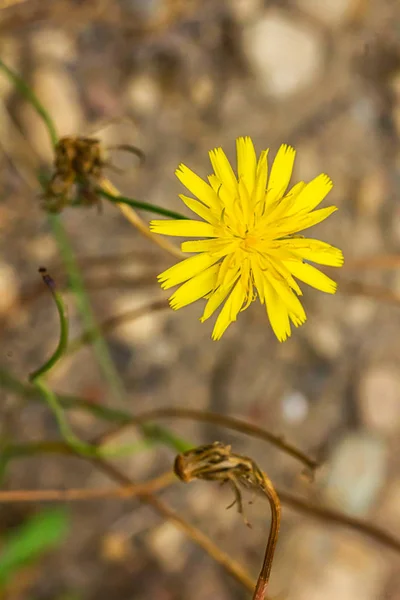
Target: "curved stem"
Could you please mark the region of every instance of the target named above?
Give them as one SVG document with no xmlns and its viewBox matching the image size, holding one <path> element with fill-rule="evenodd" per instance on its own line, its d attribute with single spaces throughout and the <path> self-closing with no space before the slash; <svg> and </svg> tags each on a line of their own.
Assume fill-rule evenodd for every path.
<svg viewBox="0 0 400 600">
<path fill-rule="evenodd" d="M 262 482 L 261 487 L 269 502 L 271 510 L 271 522 L 269 535 L 261 571 L 257 581 L 256 588 L 253 596 L 253 600 L 264 600 L 270 576 L 275 549 L 277 544 L 280 526 L 281 514 L 281 508 L 279 498 L 269 478 L 264 472 L 260 471 L 260 475 L 262 476 Z"/>
<path fill-rule="evenodd" d="M 18 90 L 31 104 L 43 121 L 49 134 L 50 140 L 54 148 L 57 145 L 58 141 L 58 135 L 54 124 L 49 114 L 37 97 L 29 85 L 16 73 L 3 62 L 0 59 L 0 67 L 11 81 L 14 83 Z"/>
<path fill-rule="evenodd" d="M 59 315 L 60 329 L 59 342 L 52 356 L 40 367 L 37 370 L 30 374 L 29 379 L 32 383 L 35 383 L 37 379 L 46 373 L 60 360 L 66 349 L 68 341 L 68 329 L 69 331 L 67 308 L 60 293 L 57 290 L 54 281 L 45 269 L 38 269 L 42 276 L 43 281 L 50 291 L 54 300 Z"/>
<path fill-rule="evenodd" d="M 131 198 L 120 195 L 116 196 L 111 193 L 107 192 L 103 187 L 98 190 L 98 194 L 109 200 L 114 204 L 125 204 L 135 209 L 143 210 L 152 213 L 171 218 L 177 220 L 187 220 L 188 218 L 180 213 L 166 209 L 162 207 L 148 203 L 139 201 Z"/>
<path fill-rule="evenodd" d="M 176 258 L 182 259 L 186 256 L 180 249 L 163 237 L 150 231 L 148 224 L 144 222 L 133 207 L 125 203 L 119 201 L 120 197 L 119 191 L 110 180 L 102 177 L 100 189 L 104 192 L 108 194 L 124 216 L 141 234 L 164 250 L 168 252 Z"/>
</svg>

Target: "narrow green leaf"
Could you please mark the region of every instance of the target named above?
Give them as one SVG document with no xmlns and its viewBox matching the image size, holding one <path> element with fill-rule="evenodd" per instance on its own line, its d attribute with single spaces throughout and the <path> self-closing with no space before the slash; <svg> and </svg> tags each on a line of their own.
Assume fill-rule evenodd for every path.
<svg viewBox="0 0 400 600">
<path fill-rule="evenodd" d="M 68 516 L 65 510 L 59 509 L 51 509 L 39 513 L 30 518 L 27 522 L 22 525 L 6 539 L 0 557 L 0 586 L 4 586 L 11 577 L 17 573 L 20 568 L 38 558 L 45 552 L 58 545 L 65 537 L 67 533 L 69 523 Z"/>
</svg>

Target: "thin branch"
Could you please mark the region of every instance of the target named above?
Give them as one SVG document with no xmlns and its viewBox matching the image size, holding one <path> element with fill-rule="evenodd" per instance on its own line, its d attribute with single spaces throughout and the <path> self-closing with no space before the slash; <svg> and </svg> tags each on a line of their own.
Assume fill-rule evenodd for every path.
<svg viewBox="0 0 400 600">
<path fill-rule="evenodd" d="M 123 313 L 109 318 L 100 323 L 98 327 L 102 335 L 103 335 L 125 323 L 134 321 L 142 317 L 142 316 L 165 310 L 169 308 L 168 300 L 162 299 L 161 300 L 157 300 L 145 306 L 129 310 Z M 97 331 L 89 331 L 84 332 L 83 334 L 70 342 L 67 354 L 71 354 L 77 351 L 94 340 L 97 334 Z"/>
<path fill-rule="evenodd" d="M 346 527 L 360 534 L 365 536 L 384 547 L 400 553 L 400 540 L 387 531 L 363 520 L 355 518 L 329 508 L 316 504 L 289 492 L 277 488 L 276 491 L 282 503 L 287 506 L 296 511 L 327 523 L 331 523 L 335 525 Z M 60 441 L 39 441 L 20 444 L 16 444 L 5 448 L 2 453 L 2 459 L 22 458 L 29 457 L 39 454 L 51 454 L 56 453 L 83 459 L 84 457 L 75 453 L 73 449 L 64 442 Z M 131 488 L 131 484 L 122 483 L 123 488 L 127 485 Z"/>
<path fill-rule="evenodd" d="M 170 508 L 163 502 L 147 491 L 139 490 L 139 485 L 134 482 L 110 463 L 99 457 L 88 457 L 77 453 L 67 444 L 63 442 L 51 442 L 41 441 L 7 448 L 8 459 L 13 457 L 20 458 L 40 453 L 60 453 L 91 462 L 96 468 L 104 473 L 120 486 L 117 497 L 124 497 L 124 490 L 128 490 L 132 495 L 132 490 L 136 490 L 135 496 L 141 501 L 151 506 L 163 517 L 171 521 L 198 545 L 202 548 L 240 583 L 250 591 L 254 590 L 254 582 L 243 567 L 215 545 L 211 539 L 194 526 L 188 523 L 177 513 Z M 172 475 L 166 473 L 160 477 L 165 477 L 164 485 L 160 482 L 159 489 L 173 482 Z M 167 482 L 170 476 L 172 481 Z"/>
<path fill-rule="evenodd" d="M 361 534 L 366 536 L 385 547 L 400 552 L 400 539 L 395 537 L 390 533 L 379 527 L 364 520 L 355 518 L 327 507 L 322 506 L 301 498 L 289 492 L 282 490 L 277 491 L 282 502 L 294 510 L 326 523 L 331 523 L 349 528 Z"/>
<path fill-rule="evenodd" d="M 153 270 L 141 275 L 122 275 L 117 273 L 113 273 L 106 278 L 97 276 L 93 277 L 85 277 L 85 288 L 88 290 L 103 290 L 132 288 L 136 290 L 155 285 L 157 280 L 157 275 L 161 269 L 157 269 L 157 271 Z M 25 308 L 42 296 L 45 291 L 42 285 L 33 284 L 29 286 L 26 291 L 23 291 L 18 303 L 12 306 L 0 320 L 0 328 L 5 326 L 10 322 L 10 317 L 14 317 L 23 308 Z M 69 292 L 69 284 L 67 277 L 63 276 L 57 280 L 59 289 L 65 292 Z M 59 265 L 50 270 L 60 271 L 61 267 Z M 97 266 L 94 262 L 92 266 Z"/>
<path fill-rule="evenodd" d="M 317 461 L 308 456 L 300 450 L 285 441 L 282 436 L 276 436 L 265 429 L 249 423 L 237 418 L 205 411 L 193 409 L 177 407 L 164 407 L 162 408 L 150 410 L 140 414 L 132 416 L 131 421 L 121 426 L 99 438 L 102 443 L 109 440 L 123 429 L 129 426 L 134 426 L 149 421 L 166 418 L 170 418 L 187 419 L 202 422 L 212 423 L 228 429 L 234 430 L 239 432 L 268 442 L 290 455 L 301 462 L 307 467 L 314 471 L 319 465 Z"/>
<path fill-rule="evenodd" d="M 58 490 L 54 489 L 40 490 L 0 490 L 0 503 L 15 503 L 85 501 L 111 499 L 128 499 L 137 496 L 157 492 L 173 484 L 177 479 L 171 470 L 145 483 L 119 487 L 94 489 L 72 489 Z"/>
<path fill-rule="evenodd" d="M 80 397 L 63 394 L 57 394 L 63 407 L 70 410 L 83 410 L 103 420 L 117 424 L 117 428 L 97 438 L 97 443 L 105 443 L 120 432 L 124 427 L 135 426 L 160 418 L 180 418 L 207 422 L 211 422 L 224 428 L 231 429 L 252 437 L 261 439 L 270 443 L 291 455 L 312 470 L 316 469 L 319 465 L 317 461 L 309 457 L 296 448 L 288 444 L 280 437 L 272 434 L 264 429 L 236 418 L 197 410 L 174 407 L 166 407 L 146 412 L 135 416 L 126 411 L 115 409 L 95 403 Z M 33 388 L 24 385 L 5 369 L 0 369 L 0 386 L 4 387 L 26 397 L 42 400 Z"/>
<path fill-rule="evenodd" d="M 344 264 L 341 269 L 345 271 L 374 270 L 388 270 L 400 268 L 400 254 L 383 254 L 381 255 L 375 255 L 367 257 L 349 259 L 347 257 Z"/>
<path fill-rule="evenodd" d="M 400 304 L 400 294 L 395 292 L 384 286 L 349 280 L 340 279 L 338 281 L 338 288 L 340 292 L 349 295 L 367 297 L 382 302 L 398 305 Z"/>
<path fill-rule="evenodd" d="M 254 583 L 252 579 L 242 566 L 219 548 L 201 531 L 192 525 L 186 522 L 182 517 L 163 502 L 150 494 L 138 494 L 139 499 L 152 507 L 161 515 L 172 522 L 197 544 L 201 547 L 232 576 L 241 584 L 252 592 L 254 588 Z M 94 466 L 106 474 L 112 479 L 123 486 L 134 485 L 132 480 L 109 463 L 101 459 L 96 458 L 91 460 Z"/>
</svg>

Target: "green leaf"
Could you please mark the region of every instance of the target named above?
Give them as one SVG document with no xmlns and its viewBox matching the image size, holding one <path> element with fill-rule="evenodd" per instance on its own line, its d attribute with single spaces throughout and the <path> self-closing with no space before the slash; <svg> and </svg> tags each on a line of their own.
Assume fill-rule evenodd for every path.
<svg viewBox="0 0 400 600">
<path fill-rule="evenodd" d="M 5 540 L 0 556 L 0 586 L 4 586 L 10 578 L 26 564 L 36 560 L 44 553 L 62 542 L 68 532 L 69 519 L 66 511 L 61 509 L 52 509 L 43 511 L 35 515 L 22 525 Z"/>
</svg>

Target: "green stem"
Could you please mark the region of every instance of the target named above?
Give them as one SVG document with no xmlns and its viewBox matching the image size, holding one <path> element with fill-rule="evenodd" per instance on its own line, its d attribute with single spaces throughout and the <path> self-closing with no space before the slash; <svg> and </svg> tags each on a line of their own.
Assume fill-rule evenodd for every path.
<svg viewBox="0 0 400 600">
<path fill-rule="evenodd" d="M 101 370 L 114 395 L 119 399 L 125 397 L 125 391 L 109 352 L 108 347 L 103 337 L 93 314 L 89 300 L 87 296 L 82 277 L 64 229 L 58 216 L 50 214 L 49 219 L 56 240 L 58 244 L 59 250 L 65 263 L 70 280 L 71 287 L 74 292 L 79 311 L 81 315 L 85 329 L 89 330 L 93 332 L 93 348 Z"/>
<path fill-rule="evenodd" d="M 18 90 L 34 108 L 42 119 L 48 131 L 51 142 L 54 148 L 58 142 L 58 135 L 54 124 L 49 114 L 29 85 L 16 73 L 11 69 L 0 59 L 0 67 L 5 73 L 10 80 L 12 80 Z"/>
<path fill-rule="evenodd" d="M 177 220 L 187 220 L 188 217 L 174 211 L 169 210 L 159 206 L 144 202 L 139 201 L 123 196 L 114 196 L 111 194 L 100 188 L 97 191 L 99 195 L 100 195 L 109 200 L 113 203 L 116 204 L 120 203 L 129 205 L 133 208 L 138 209 L 157 214 Z"/>
<path fill-rule="evenodd" d="M 42 272 L 42 277 L 44 282 L 50 290 L 56 305 L 59 317 L 60 325 L 60 335 L 57 347 L 53 354 L 48 360 L 48 361 L 29 376 L 30 381 L 34 383 L 37 379 L 46 373 L 59 361 L 66 349 L 68 341 L 68 318 L 66 305 L 65 305 L 61 295 L 56 289 L 55 284 L 51 277 L 46 272 Z"/>
<path fill-rule="evenodd" d="M 57 394 L 56 398 L 61 407 L 68 410 L 82 410 L 101 420 L 117 425 L 127 425 L 132 423 L 132 415 L 128 412 L 121 410 L 94 403 L 81 397 L 63 394 Z M 192 447 L 192 444 L 162 427 L 151 423 L 137 425 L 145 437 L 151 441 L 164 444 L 177 452 L 182 452 Z M 4 369 L 0 368 L 0 386 L 26 398 L 43 401 L 43 397 L 39 390 L 32 386 L 26 385 L 20 381 L 10 373 Z"/>
<path fill-rule="evenodd" d="M 75 435 L 70 427 L 65 415 L 64 411 L 56 395 L 45 383 L 41 378 L 34 380 L 34 384 L 41 393 L 55 417 L 62 437 L 77 453 L 87 456 L 97 456 L 97 448 L 83 442 Z"/>
</svg>

